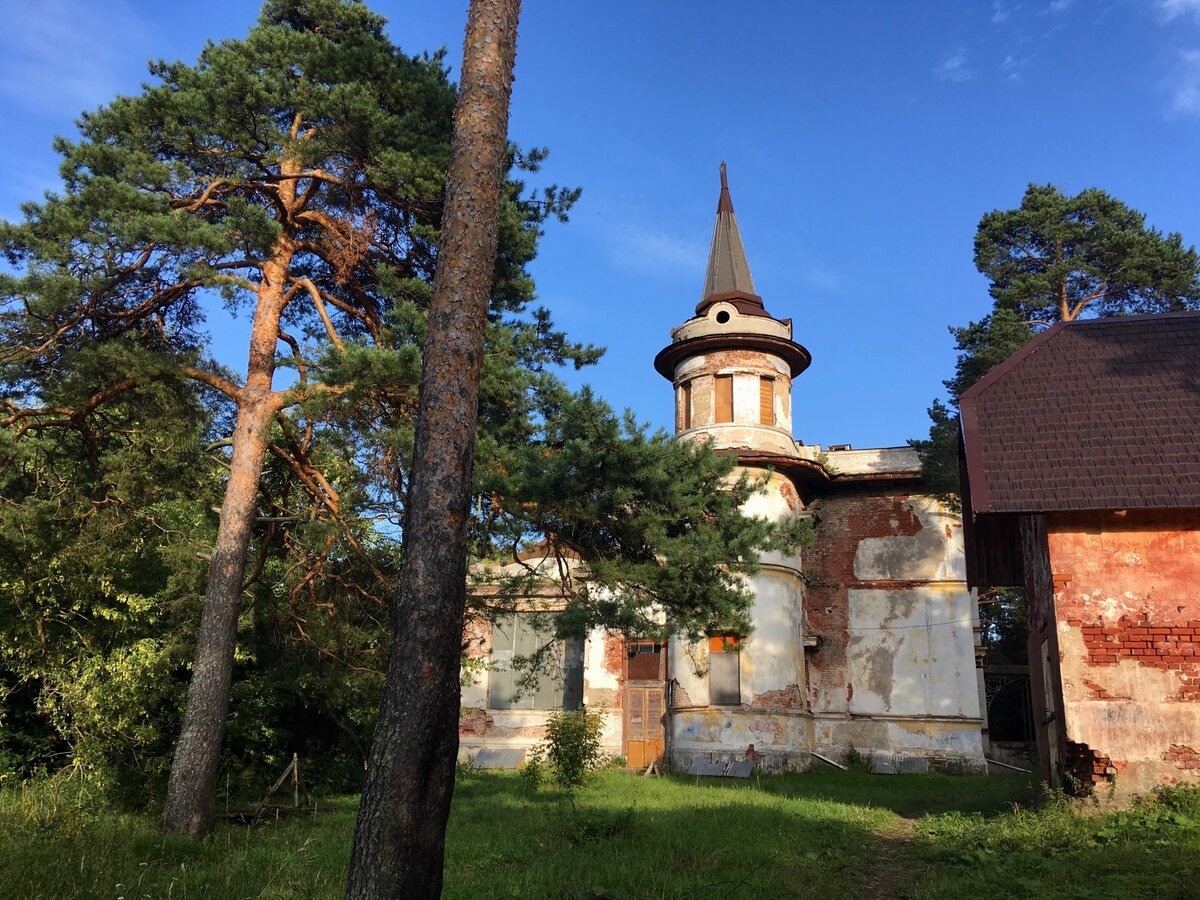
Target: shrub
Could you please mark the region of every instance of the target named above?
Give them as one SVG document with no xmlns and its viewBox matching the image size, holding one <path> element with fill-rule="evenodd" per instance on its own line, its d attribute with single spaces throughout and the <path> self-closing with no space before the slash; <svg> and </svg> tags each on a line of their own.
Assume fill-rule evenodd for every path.
<svg viewBox="0 0 1200 900">
<path fill-rule="evenodd" d="M 546 777 L 545 768 L 539 755 L 531 754 L 519 774 L 526 789 L 532 793 L 536 792 L 544 782 Z"/>
<path fill-rule="evenodd" d="M 591 772 L 602 764 L 601 741 L 603 718 L 599 713 L 590 713 L 585 709 L 555 712 L 551 715 L 547 723 L 547 736 L 543 744 L 544 754 L 558 784 L 570 791 L 583 785 Z"/>
<path fill-rule="evenodd" d="M 856 771 L 870 774 L 873 770 L 873 762 L 871 756 L 863 753 L 851 745 L 847 750 L 845 754 L 845 766 L 852 771 Z"/>
</svg>

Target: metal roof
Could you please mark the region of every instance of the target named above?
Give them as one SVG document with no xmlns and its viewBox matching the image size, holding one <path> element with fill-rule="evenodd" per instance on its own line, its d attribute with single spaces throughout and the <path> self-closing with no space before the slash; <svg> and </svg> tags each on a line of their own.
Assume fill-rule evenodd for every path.
<svg viewBox="0 0 1200 900">
<path fill-rule="evenodd" d="M 723 299 L 734 297 L 762 307 L 762 302 L 756 293 L 734 212 L 727 179 L 726 165 L 723 161 L 720 166 L 721 187 L 702 298 L 696 312 L 701 313 L 712 298 L 719 296 Z"/>
</svg>

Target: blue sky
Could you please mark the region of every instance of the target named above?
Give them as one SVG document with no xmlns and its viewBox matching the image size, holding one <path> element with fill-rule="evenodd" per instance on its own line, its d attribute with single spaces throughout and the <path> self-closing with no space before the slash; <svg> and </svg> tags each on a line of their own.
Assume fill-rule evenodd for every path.
<svg viewBox="0 0 1200 900">
<path fill-rule="evenodd" d="M 665 428 L 671 420 L 671 391 L 650 362 L 699 299 L 717 195 L 717 164 L 727 160 L 732 194 L 755 282 L 772 314 L 794 319 L 795 337 L 813 353 L 813 367 L 796 381 L 795 435 L 810 444 L 897 445 L 927 430 L 925 409 L 953 368 L 953 346 L 945 328 L 986 314 L 986 284 L 971 262 L 973 234 L 983 212 L 1017 206 L 1027 182 L 1051 182 L 1070 192 L 1098 186 L 1146 213 L 1151 225 L 1200 242 L 1200 0 L 1059 0 L 947 2 L 766 2 L 525 0 L 510 134 L 518 143 L 552 148 L 544 179 L 584 188 L 570 225 L 550 224 L 535 269 L 541 300 L 570 335 L 608 346 L 606 358 L 583 376 L 609 401 Z M 135 0 L 0 0 L 0 97 L 6 129 L 0 152 L 0 218 L 55 184 L 54 134 L 70 135 L 76 114 L 138 87 L 148 58 L 193 59 L 205 40 L 243 36 L 258 13 L 254 0 L 186 4 Z M 457 67 L 466 0 L 415 3 L 375 0 L 394 41 L 410 53 L 445 45 Z M 238 327 L 214 319 L 217 347 L 234 367 L 242 364 Z"/>
</svg>

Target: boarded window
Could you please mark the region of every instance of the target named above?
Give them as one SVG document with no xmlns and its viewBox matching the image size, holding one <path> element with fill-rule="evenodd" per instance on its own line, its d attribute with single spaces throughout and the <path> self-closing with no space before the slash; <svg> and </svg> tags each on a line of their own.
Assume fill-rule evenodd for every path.
<svg viewBox="0 0 1200 900">
<path fill-rule="evenodd" d="M 662 671 L 663 647 L 661 643 L 646 641 L 638 641 L 629 643 L 627 651 L 628 659 L 627 674 L 627 680 L 662 680 L 664 676 Z"/>
<path fill-rule="evenodd" d="M 733 375 L 716 375 L 715 380 L 715 416 L 714 421 L 718 423 L 727 423 L 733 421 Z"/>
<path fill-rule="evenodd" d="M 709 683 L 710 705 L 740 705 L 740 673 L 738 643 L 735 637 L 727 635 L 711 637 L 709 643 Z"/>
<path fill-rule="evenodd" d="M 775 388 L 775 379 L 763 376 L 760 380 L 760 423 L 768 425 L 776 425 L 774 404 Z"/>
<path fill-rule="evenodd" d="M 583 679 L 583 644 L 582 640 L 560 641 L 555 638 L 552 623 L 531 613 L 516 613 L 498 616 L 493 626 L 492 669 L 489 678 L 488 706 L 492 709 L 535 709 L 578 708 L 582 701 Z"/>
<path fill-rule="evenodd" d="M 692 428 L 692 382 L 689 381 L 684 383 L 681 387 L 680 405 L 681 409 L 681 430 L 686 430 Z"/>
</svg>

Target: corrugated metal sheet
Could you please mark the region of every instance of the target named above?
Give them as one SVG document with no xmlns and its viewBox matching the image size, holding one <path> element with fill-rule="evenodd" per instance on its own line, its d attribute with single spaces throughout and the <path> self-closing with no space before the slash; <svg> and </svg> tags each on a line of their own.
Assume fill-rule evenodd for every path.
<svg viewBox="0 0 1200 900">
<path fill-rule="evenodd" d="M 510 770 L 519 768 L 524 762 L 526 751 L 520 748 L 483 748 L 477 753 L 472 762 L 473 767 L 477 769 L 503 769 Z"/>
</svg>

